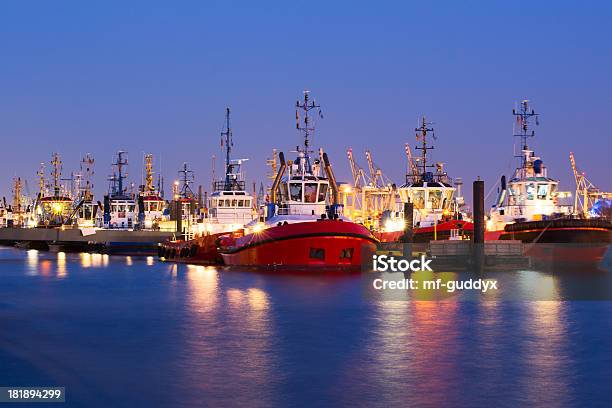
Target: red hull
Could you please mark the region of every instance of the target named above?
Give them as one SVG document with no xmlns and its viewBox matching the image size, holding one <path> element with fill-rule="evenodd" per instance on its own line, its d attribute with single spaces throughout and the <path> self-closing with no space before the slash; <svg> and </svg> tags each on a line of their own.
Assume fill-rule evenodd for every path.
<svg viewBox="0 0 612 408">
<path fill-rule="evenodd" d="M 413 242 L 428 242 L 432 240 L 449 240 L 452 230 L 460 230 L 462 235 L 471 236 L 473 232 L 473 223 L 460 220 L 451 220 L 449 221 L 441 222 L 435 227 L 417 227 L 413 229 Z M 398 242 L 403 235 L 403 231 L 393 231 L 391 232 L 375 232 L 374 235 L 382 242 Z"/>
<path fill-rule="evenodd" d="M 369 256 L 375 249 L 377 241 L 369 231 L 361 225 L 348 222 L 326 220 L 322 221 L 288 224 L 269 228 L 261 232 L 250 234 L 240 238 L 226 242 L 222 242 L 221 254 L 226 265 L 237 266 L 276 267 L 342 269 L 355 268 L 360 267 L 364 256 Z"/>
<path fill-rule="evenodd" d="M 533 244 L 526 247 L 525 254 L 531 257 L 540 264 L 549 265 L 558 268 L 569 269 L 579 267 L 591 266 L 595 269 L 601 262 L 608 249 L 608 245 L 603 244 L 599 245 L 593 244 L 588 245 L 554 244 Z"/>
<path fill-rule="evenodd" d="M 231 233 L 227 232 L 208 235 L 190 240 L 186 241 L 169 241 L 160 245 L 159 257 L 167 261 L 196 264 L 210 265 L 223 263 L 223 260 L 218 250 L 218 246 L 220 237 L 225 235 L 232 234 L 236 237 L 242 236 L 242 231 Z"/>
</svg>

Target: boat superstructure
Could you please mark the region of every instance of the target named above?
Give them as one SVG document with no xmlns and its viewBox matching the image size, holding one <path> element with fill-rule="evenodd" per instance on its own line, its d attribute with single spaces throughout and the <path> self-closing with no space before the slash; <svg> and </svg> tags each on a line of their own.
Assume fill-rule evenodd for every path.
<svg viewBox="0 0 612 408">
<path fill-rule="evenodd" d="M 109 178 L 109 193 L 104 196 L 104 208 L 103 227 L 113 229 L 133 229 L 137 220 L 136 215 L 136 202 L 133 194 L 129 193 L 127 188 L 124 184 L 127 174 L 124 168 L 128 165 L 127 152 L 123 151 L 118 151 L 115 161 L 112 166 L 116 169 Z"/>
<path fill-rule="evenodd" d="M 166 207 L 166 203 L 162 196 L 159 188 L 154 185 L 153 176 L 153 154 L 145 154 L 144 159 L 144 183 L 138 196 L 138 224 L 141 229 L 160 229 L 160 224 L 169 219 L 169 213 Z"/>
<path fill-rule="evenodd" d="M 41 167 L 38 173 L 40 190 L 36 202 L 37 225 L 46 227 L 61 226 L 71 216 L 73 207 L 73 199 L 65 187 L 61 184 L 62 178 L 62 163 L 59 153 L 53 153 L 51 163 L 51 179 L 49 185 L 45 181 L 44 164 L 41 163 Z"/>
<path fill-rule="evenodd" d="M 572 211 L 571 206 L 561 206 L 558 198 L 569 195 L 558 190 L 559 181 L 548 176 L 548 170 L 543 161 L 528 145 L 528 139 L 535 137 L 535 131 L 531 128 L 532 123 L 538 124 L 538 115 L 530 106 L 528 100 L 522 100 L 519 108 L 513 110 L 518 130 L 513 133 L 520 141 L 520 153 L 514 156 L 518 159 L 518 165 L 511 178 L 507 181 L 505 176 L 501 177 L 499 194 L 496 201 L 491 210 L 487 227 L 488 231 L 502 231 L 506 225 L 518 222 L 544 220 L 550 218 L 557 218 L 569 215 Z"/>
<path fill-rule="evenodd" d="M 77 193 L 74 203 L 74 209 L 72 215 L 72 220 L 79 228 L 91 228 L 96 226 L 96 217 L 100 223 L 101 217 L 101 210 L 98 205 L 94 200 L 93 188 L 94 188 L 93 180 L 95 159 L 92 154 L 88 153 L 81 159 L 80 166 L 80 171 L 74 175 Z"/>
<path fill-rule="evenodd" d="M 530 106 L 528 100 L 523 100 L 518 109 L 512 110 L 519 130 L 513 133 L 520 141 L 520 154 L 516 155 L 518 161 L 518 165 L 509 181 L 502 176 L 499 196 L 491 209 L 490 217 L 487 223 L 486 239 L 517 240 L 530 244 L 525 251 L 536 259 L 552 262 L 563 267 L 581 264 L 597 265 L 608 249 L 612 236 L 612 222 L 604 217 L 587 217 L 588 213 L 566 205 L 561 205 L 558 199 L 572 196 L 558 190 L 559 182 L 548 175 L 547 169 L 542 160 L 527 144 L 528 139 L 536 135 L 530 123 L 538 124 L 538 115 Z M 575 171 L 575 163 L 571 163 Z"/>
<path fill-rule="evenodd" d="M 254 197 L 246 191 L 245 182 L 242 166 L 248 159 L 231 159 L 231 152 L 233 145 L 233 138 L 230 121 L 230 109 L 227 107 L 225 130 L 221 133 L 222 139 L 222 144 L 225 148 L 225 174 L 223 180 L 213 182 L 212 191 L 207 200 L 207 213 L 202 223 L 196 226 L 198 235 L 213 234 L 240 229 L 254 219 Z"/>
<path fill-rule="evenodd" d="M 399 198 L 397 211 L 388 213 L 387 218 L 381 223 L 380 238 L 385 241 L 404 239 L 403 235 L 408 217 L 412 217 L 409 224 L 413 227 L 411 233 L 413 242 L 427 242 L 440 239 L 461 239 L 469 237 L 473 229 L 473 225 L 467 217 L 461 210 L 463 203 L 463 198 L 460 193 L 460 187 L 462 183 L 459 178 L 453 186 L 453 181 L 445 171 L 443 162 L 430 163 L 428 152 L 434 148 L 427 138 L 436 139 L 432 124 L 423 116 L 415 130 L 417 144 L 414 150 L 420 150 L 421 154 L 417 157 L 413 157 L 410 145 L 406 143 L 405 148 L 408 166 L 405 183 L 397 189 Z M 404 212 L 411 209 L 412 214 Z"/>
<path fill-rule="evenodd" d="M 182 219 L 189 222 L 185 231 L 186 239 L 171 241 L 163 244 L 160 249 L 160 256 L 169 260 L 202 263 L 214 263 L 222 261 L 217 249 L 217 239 L 224 234 L 241 234 L 244 226 L 255 218 L 254 203 L 254 197 L 246 191 L 245 182 L 242 166 L 247 159 L 232 159 L 231 154 L 233 143 L 233 137 L 230 119 L 230 108 L 226 108 L 225 126 L 221 134 L 221 143 L 225 150 L 225 157 L 224 176 L 222 180 L 214 180 L 212 184 L 212 192 L 207 199 L 203 218 L 199 220 Z M 183 172 L 183 187 L 179 201 L 183 214 L 190 214 L 189 202 L 185 201 L 188 208 L 183 208 L 183 201 L 191 198 L 188 173 Z"/>
</svg>

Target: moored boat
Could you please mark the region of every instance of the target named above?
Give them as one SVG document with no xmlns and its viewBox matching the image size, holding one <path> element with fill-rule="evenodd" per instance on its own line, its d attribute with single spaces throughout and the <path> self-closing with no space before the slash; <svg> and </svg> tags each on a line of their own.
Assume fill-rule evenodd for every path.
<svg viewBox="0 0 612 408">
<path fill-rule="evenodd" d="M 187 237 L 168 241 L 161 244 L 159 248 L 159 255 L 162 259 L 176 262 L 202 264 L 217 264 L 223 261 L 218 250 L 220 236 L 228 235 L 236 238 L 242 235 L 243 227 L 254 219 L 254 197 L 246 191 L 242 165 L 247 159 L 231 160 L 231 151 L 233 144 L 233 137 L 230 122 L 230 111 L 227 107 L 225 128 L 221 133 L 223 144 L 225 148 L 225 175 L 223 180 L 213 182 L 213 191 L 207 200 L 204 218 L 198 222 L 191 223 L 186 232 Z"/>
<path fill-rule="evenodd" d="M 536 135 L 530 127 L 531 121 L 535 119 L 537 124 L 538 114 L 529 107 L 529 101 L 523 100 L 518 110 L 513 111 L 520 130 L 515 136 L 520 138 L 521 148 L 519 163 L 512 178 L 506 184 L 506 177 L 502 175 L 499 196 L 491 211 L 487 226 L 486 239 L 517 240 L 531 244 L 527 249 L 528 253 L 541 259 L 558 261 L 562 263 L 598 263 L 604 255 L 611 241 L 612 231 L 612 222 L 605 218 L 589 218 L 577 213 L 577 209 L 567 205 L 560 205 L 559 199 L 570 194 L 558 192 L 558 181 L 549 177 L 547 169 L 543 162 L 527 144 L 527 139 Z"/>
<path fill-rule="evenodd" d="M 381 228 L 374 233 L 382 242 L 407 241 L 422 243 L 427 243 L 433 240 L 454 240 L 469 239 L 473 232 L 473 223 L 461 209 L 464 203 L 460 190 L 462 183 L 460 177 L 455 181 L 455 185 L 444 169 L 444 163 L 440 162 L 430 165 L 427 152 L 435 148 L 429 144 L 428 136 L 433 135 L 434 130 L 423 116 L 419 127 L 415 128 L 417 142 L 421 143 L 414 148 L 421 151 L 421 156 L 413 159 L 410 146 L 406 144 L 406 153 L 408 161 L 408 171 L 405 184 L 398 188 L 400 210 L 396 213 L 386 214 L 387 218 L 381 222 Z"/>
<path fill-rule="evenodd" d="M 282 268 L 335 269 L 356 268 L 360 266 L 366 252 L 373 250 L 377 241 L 370 231 L 362 225 L 352 222 L 342 215 L 342 206 L 338 200 L 338 187 L 326 153 L 320 152 L 319 159 L 312 159 L 309 145 L 310 137 L 314 131 L 314 124 L 308 113 L 312 110 L 321 110 L 315 101 L 309 99 L 309 93 L 305 90 L 303 102 L 296 102 L 297 129 L 305 135 L 303 148 L 297 147 L 297 158 L 293 161 L 285 162 L 283 152 L 279 153 L 280 165 L 271 189 L 271 197 L 265 208 L 263 219 L 252 222 L 245 227 L 244 237 L 224 236 L 220 238 L 220 252 L 226 265 Z M 300 122 L 300 110 L 303 118 Z"/>
</svg>

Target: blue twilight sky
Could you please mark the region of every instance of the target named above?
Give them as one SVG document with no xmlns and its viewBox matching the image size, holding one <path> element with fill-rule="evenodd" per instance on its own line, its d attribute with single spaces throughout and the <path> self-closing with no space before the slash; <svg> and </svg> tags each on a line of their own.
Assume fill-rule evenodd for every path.
<svg viewBox="0 0 612 408">
<path fill-rule="evenodd" d="M 65 172 L 76 169 L 81 154 L 92 151 L 96 158 L 96 192 L 105 191 L 113 152 L 121 148 L 130 152 L 130 177 L 139 182 L 143 151 L 155 154 L 168 181 L 175 179 L 180 165 L 187 160 L 196 172 L 197 182 L 209 186 L 212 154 L 220 155 L 219 135 L 226 105 L 232 106 L 236 156 L 251 158 L 246 167 L 248 179 L 262 181 L 267 171 L 265 159 L 274 147 L 287 151 L 301 141 L 294 128 L 294 102 L 308 88 L 323 107 L 325 119 L 319 120 L 314 145 L 327 149 L 339 180 L 350 178 L 345 150 L 350 146 L 364 167 L 363 151 L 368 147 L 386 175 L 401 184 L 405 170 L 404 142 L 414 143 L 414 128 L 420 114 L 434 120 L 438 139 L 433 160 L 444 161 L 451 176 L 462 176 L 466 183 L 481 175 L 490 189 L 502 173 L 509 174 L 513 166 L 512 108 L 519 99 L 529 98 L 542 116 L 534 146 L 554 177 L 560 179 L 564 190 L 574 189 L 568 155 L 572 149 L 582 170 L 600 187 L 611 191 L 612 79 L 612 4 L 608 1 L 575 2 L 561 1 L 277 1 L 191 1 L 169 2 L 149 1 L 7 1 L 0 3 L 0 131 L 3 155 L 0 161 L 0 194 L 9 196 L 12 176 L 28 177 L 30 190 L 36 190 L 36 168 L 55 151 L 62 154 Z"/>
</svg>

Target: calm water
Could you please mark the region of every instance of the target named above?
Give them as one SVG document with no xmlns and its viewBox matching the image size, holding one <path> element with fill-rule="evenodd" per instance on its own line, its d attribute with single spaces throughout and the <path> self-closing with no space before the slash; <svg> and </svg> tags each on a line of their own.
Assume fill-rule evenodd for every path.
<svg viewBox="0 0 612 408">
<path fill-rule="evenodd" d="M 54 385 L 67 387 L 67 406 L 109 407 L 164 406 L 382 406 L 610 406 L 612 402 L 612 302 L 600 301 L 529 302 L 494 301 L 396 302 L 371 300 L 363 296 L 360 276 L 294 276 L 218 270 L 214 268 L 159 263 L 152 258 L 113 257 L 85 254 L 55 254 L 2 248 L 0 252 L 0 386 Z"/>
</svg>

